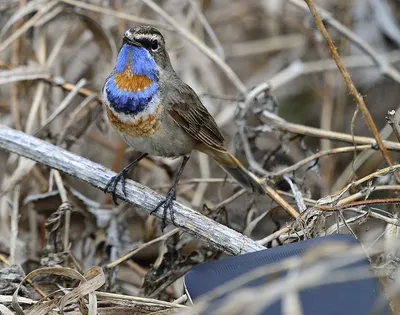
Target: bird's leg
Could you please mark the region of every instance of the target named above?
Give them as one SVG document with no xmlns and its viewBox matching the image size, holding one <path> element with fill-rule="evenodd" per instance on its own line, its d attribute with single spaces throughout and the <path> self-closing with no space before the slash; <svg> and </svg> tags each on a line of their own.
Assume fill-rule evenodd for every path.
<svg viewBox="0 0 400 315">
<path fill-rule="evenodd" d="M 130 163 L 125 167 L 115 176 L 114 176 L 109 180 L 104 189 L 104 193 L 110 193 L 112 194 L 112 198 L 115 204 L 118 205 L 117 200 L 116 192 L 116 188 L 119 182 L 121 181 L 122 189 L 123 192 L 126 197 L 125 179 L 127 178 L 125 178 L 130 168 L 137 164 L 138 162 L 148 155 L 147 153 L 143 153 L 143 154 Z"/>
<path fill-rule="evenodd" d="M 175 177 L 174 182 L 172 186 L 168 192 L 164 200 L 159 203 L 154 210 L 152 210 L 150 214 L 152 214 L 158 210 L 162 205 L 163 207 L 163 214 L 161 230 L 163 231 L 166 226 L 166 218 L 168 209 L 169 209 L 172 223 L 175 223 L 174 219 L 174 215 L 172 202 L 175 200 L 176 194 L 176 187 L 178 183 L 182 173 L 190 157 L 191 156 L 184 156 L 180 167 Z"/>
</svg>

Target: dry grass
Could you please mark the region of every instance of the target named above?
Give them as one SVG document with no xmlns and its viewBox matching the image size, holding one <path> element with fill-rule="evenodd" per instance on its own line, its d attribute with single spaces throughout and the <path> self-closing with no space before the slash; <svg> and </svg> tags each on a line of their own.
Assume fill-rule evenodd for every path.
<svg viewBox="0 0 400 315">
<path fill-rule="evenodd" d="M 138 155 L 122 141 L 105 120 L 99 95 L 103 82 L 112 68 L 124 31 L 137 23 L 154 25 L 164 33 L 174 68 L 184 81 L 193 87 L 220 126 L 229 149 L 267 184 L 268 197 L 254 197 L 241 190 L 205 155 L 194 153 L 178 187 L 178 201 L 212 219 L 244 234 L 268 248 L 326 234 L 351 233 L 359 239 L 392 302 L 394 313 L 400 312 L 398 298 L 398 210 L 399 128 L 398 107 L 400 74 L 396 66 L 400 60 L 398 38 L 387 12 L 376 9 L 373 20 L 365 13 L 366 1 L 317 1 L 325 10 L 314 10 L 314 0 L 267 1 L 193 0 L 79 1 L 11 0 L 0 2 L 0 123 L 22 131 L 117 171 Z M 117 207 L 112 204 L 111 197 L 92 186 L 18 155 L 0 151 L 0 305 L 0 314 L 55 314 L 60 311 L 70 314 L 164 314 L 196 312 L 207 304 L 207 297 L 194 309 L 188 308 L 182 286 L 182 276 L 193 265 L 220 258 L 224 254 L 209 242 L 200 241 L 172 225 L 162 235 L 157 219 L 141 209 L 124 203 Z M 319 273 L 327 273 L 331 267 L 321 264 L 320 269 L 309 272 L 286 284 L 275 283 L 258 291 L 230 297 L 223 311 L 239 312 L 238 305 L 253 305 L 255 299 L 266 301 L 264 305 L 284 296 L 287 314 L 300 314 L 295 291 L 320 283 Z M 129 176 L 161 194 L 166 194 L 179 161 L 150 157 L 141 161 Z M 334 250 L 326 254 L 345 257 L 349 263 L 362 256 L 355 249 L 350 256 Z M 289 261 L 280 267 L 295 270 L 305 261 Z M 349 275 L 333 274 L 338 279 Z M 384 35 L 382 30 L 393 30 Z"/>
</svg>

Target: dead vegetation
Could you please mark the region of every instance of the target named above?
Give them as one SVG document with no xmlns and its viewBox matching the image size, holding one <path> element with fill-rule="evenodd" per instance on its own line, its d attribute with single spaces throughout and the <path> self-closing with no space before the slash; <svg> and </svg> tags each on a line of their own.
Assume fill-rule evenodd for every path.
<svg viewBox="0 0 400 315">
<path fill-rule="evenodd" d="M 227 253 L 237 254 L 334 233 L 351 233 L 359 239 L 390 299 L 394 313 L 399 312 L 398 291 L 398 210 L 400 133 L 398 119 L 400 73 L 396 66 L 400 60 L 400 31 L 395 22 L 400 18 L 378 0 L 341 1 L 320 0 L 316 3 L 325 9 L 316 10 L 312 0 L 242 1 L 219 0 L 155 1 L 0 0 L 0 149 L 0 218 L 0 314 L 153 314 L 192 313 L 202 309 L 207 298 L 195 309 L 188 308 L 182 285 L 182 276 L 194 265 L 219 258 Z M 124 31 L 137 23 L 157 26 L 165 35 L 173 66 L 184 81 L 194 88 L 221 128 L 231 151 L 265 182 L 268 196 L 255 197 L 242 190 L 204 155 L 194 153 L 179 185 L 176 205 L 176 227 L 170 225 L 164 235 L 160 231 L 158 218 L 148 215 L 168 189 L 179 161 L 147 157 L 131 173 L 127 196 L 119 195 L 124 202 L 117 206 L 101 190 L 113 174 L 107 168 L 117 171 L 138 156 L 108 125 L 103 115 L 99 92 L 106 77 L 112 68 Z M 289 292 L 319 283 L 318 274 L 292 280 L 293 288 L 266 287 L 256 295 L 233 296 L 221 311 L 240 312 L 238 305 L 254 305 L 254 298 L 266 299 L 273 292 L 288 299 L 287 314 L 295 314 L 301 307 Z M 324 255 L 342 255 L 350 262 L 362 256 L 355 250 L 347 255 L 334 250 L 316 253 L 307 263 Z M 289 261 L 278 268 L 295 269 L 305 262 Z M 331 267 L 322 264 L 318 272 L 327 273 Z M 397 8 L 394 0 L 386 5 Z"/>
</svg>

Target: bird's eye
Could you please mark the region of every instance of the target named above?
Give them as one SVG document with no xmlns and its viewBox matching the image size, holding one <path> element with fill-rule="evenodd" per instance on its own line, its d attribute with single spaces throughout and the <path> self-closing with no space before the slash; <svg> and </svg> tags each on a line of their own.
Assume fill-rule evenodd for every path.
<svg viewBox="0 0 400 315">
<path fill-rule="evenodd" d="M 153 39 L 155 40 L 152 40 L 151 45 L 151 49 L 154 51 L 158 50 L 159 46 L 159 43 L 157 39 Z"/>
</svg>

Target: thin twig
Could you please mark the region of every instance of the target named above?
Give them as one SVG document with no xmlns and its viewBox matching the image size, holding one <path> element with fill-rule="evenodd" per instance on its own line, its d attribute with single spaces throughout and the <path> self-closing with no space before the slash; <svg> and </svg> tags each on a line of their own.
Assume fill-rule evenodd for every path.
<svg viewBox="0 0 400 315">
<path fill-rule="evenodd" d="M 147 247 L 153 244 L 166 239 L 171 236 L 179 232 L 179 228 L 176 228 L 172 230 L 150 241 L 145 243 L 134 249 L 125 254 L 116 260 L 106 265 L 106 268 L 113 268 L 130 258 L 137 253 Z"/>
<path fill-rule="evenodd" d="M 368 187 L 364 189 L 363 190 L 351 195 L 340 200 L 339 199 L 338 205 L 343 205 L 359 199 L 364 197 L 376 191 L 400 191 L 400 185 L 384 185 L 380 186 L 374 186 L 370 188 Z"/>
<path fill-rule="evenodd" d="M 190 0 L 190 3 L 195 14 L 197 15 L 198 19 L 203 26 L 205 30 L 214 44 L 217 52 L 222 60 L 226 59 L 225 58 L 225 55 L 224 50 L 218 38 L 213 29 L 209 23 L 195 0 Z"/>
<path fill-rule="evenodd" d="M 7 48 L 8 46 L 22 35 L 39 20 L 43 16 L 49 11 L 59 4 L 59 1 L 55 0 L 50 2 L 40 10 L 19 28 L 19 29 L 12 33 L 12 35 L 5 40 L 0 44 L 0 52 Z"/>
<path fill-rule="evenodd" d="M 271 198 L 278 204 L 290 215 L 295 219 L 299 218 L 299 214 L 287 201 L 282 198 L 278 192 L 269 186 L 268 185 L 264 185 L 265 191 L 268 195 Z M 214 206 L 212 209 L 215 210 L 225 206 L 243 195 L 247 192 L 244 188 L 236 193 L 225 200 Z M 260 183 L 264 183 L 266 179 L 262 179 L 261 178 Z"/>
<path fill-rule="evenodd" d="M 177 32 L 198 48 L 207 56 L 219 66 L 222 71 L 223 71 L 238 90 L 238 91 L 243 93 L 246 92 L 246 88 L 242 82 L 229 66 L 229 65 L 222 60 L 216 53 L 190 32 L 185 28 L 158 5 L 154 1 L 150 0 L 142 0 L 145 4 L 157 13 L 176 29 Z"/>
<path fill-rule="evenodd" d="M 350 93 L 353 97 L 355 101 L 363 115 L 370 130 L 376 140 L 378 146 L 382 154 L 389 166 L 393 166 L 393 161 L 379 134 L 379 132 L 367 107 L 362 96 L 358 91 L 351 79 L 350 74 L 349 74 L 338 53 L 336 48 L 325 27 L 320 16 L 317 11 L 314 5 L 313 0 L 305 0 L 313 16 L 315 23 L 317 27 L 321 33 L 325 41 L 328 48 L 329 52 L 334 60 L 345 82 Z M 394 174 L 398 182 L 400 182 L 400 176 L 396 171 Z"/>
<path fill-rule="evenodd" d="M 362 184 L 363 183 L 372 179 L 379 176 L 388 174 L 400 169 L 400 164 L 397 164 L 390 167 L 387 167 L 380 170 L 374 172 L 352 183 L 353 188 L 354 187 Z"/>
<path fill-rule="evenodd" d="M 367 213 L 371 217 L 384 221 L 387 223 L 395 225 L 400 225 L 400 220 L 387 217 L 375 212 L 370 211 L 362 210 L 357 211 L 356 207 L 367 206 L 382 205 L 389 204 L 393 204 L 397 205 L 400 204 L 400 198 L 390 198 L 388 199 L 375 199 L 358 201 L 339 206 L 331 207 L 330 206 L 318 205 L 314 206 L 313 209 L 324 211 L 340 211 L 348 209 L 358 212 Z"/>
<path fill-rule="evenodd" d="M 111 9 L 102 7 L 91 3 L 87 3 L 83 1 L 73 0 L 59 0 L 70 5 L 91 11 L 113 16 L 116 18 L 141 24 L 145 24 L 150 25 L 161 28 L 167 30 L 172 31 L 174 29 L 165 24 L 157 21 L 141 17 L 135 16 L 130 13 L 119 12 Z"/>
<path fill-rule="evenodd" d="M 288 34 L 284 35 L 279 35 L 271 37 L 264 39 L 252 40 L 241 42 L 229 44 L 226 49 L 226 54 L 228 58 L 236 57 L 248 57 L 259 54 L 265 54 L 269 53 L 283 50 L 288 49 L 298 48 L 302 46 L 306 41 L 306 37 L 302 34 Z"/>
<path fill-rule="evenodd" d="M 19 213 L 19 207 L 20 189 L 20 185 L 16 185 L 14 189 L 11 220 L 11 227 L 10 248 L 10 256 L 9 258 L 10 264 L 16 264 L 17 244 L 18 229 Z"/>
<path fill-rule="evenodd" d="M 343 153 L 347 153 L 357 151 L 362 151 L 372 149 L 372 145 L 362 145 L 358 146 L 342 147 L 318 152 L 292 165 L 278 171 L 270 175 L 273 177 L 281 176 L 290 172 L 297 170 L 303 166 L 307 165 L 311 162 L 324 156 L 326 156 Z"/>
<path fill-rule="evenodd" d="M 113 299 L 117 300 L 128 301 L 132 301 L 138 304 L 147 305 L 161 306 L 171 308 L 179 308 L 183 309 L 188 307 L 187 306 L 180 304 L 176 303 L 172 303 L 165 301 L 148 298 L 135 296 L 131 296 L 112 293 L 104 292 L 100 292 L 96 291 L 96 296 L 106 299 L 113 300 Z"/>
<path fill-rule="evenodd" d="M 250 147 L 250 144 L 245 134 L 244 129 L 244 122 L 241 122 L 239 128 L 239 135 L 242 142 L 244 153 L 245 151 L 246 158 L 248 162 L 250 167 L 256 172 L 262 175 L 263 176 L 268 176 L 269 174 L 255 159 Z"/>
<path fill-rule="evenodd" d="M 400 83 L 400 73 L 397 69 L 393 67 L 388 63 L 386 58 L 382 57 L 372 46 L 351 30 L 338 21 L 332 17 L 332 15 L 321 8 L 318 8 L 319 14 L 327 25 L 329 25 L 337 30 L 341 34 L 347 38 L 362 51 L 369 56 L 380 69 L 383 74 L 391 78 L 396 82 Z M 304 1 L 298 0 L 289 0 L 289 2 L 299 8 L 303 9 L 304 11 L 307 10 L 307 7 L 304 3 Z M 315 13 L 317 11 L 314 5 L 312 4 Z M 308 1 L 306 1 L 310 9 L 310 5 Z M 313 16 L 315 14 L 312 12 Z"/>
<path fill-rule="evenodd" d="M 335 63 L 332 59 L 324 59 L 326 60 L 321 60 L 306 62 L 296 60 L 287 67 L 276 74 L 266 82 L 261 83 L 250 92 L 255 91 L 255 92 L 259 91 L 257 95 L 266 90 L 272 92 L 287 85 L 294 80 L 304 75 L 329 71 L 337 71 L 338 69 Z M 348 68 L 359 68 L 370 67 L 375 65 L 368 56 L 346 56 L 348 57 L 341 58 Z M 231 122 L 236 112 L 231 108 L 236 108 L 236 104 L 232 104 L 217 115 L 216 120 L 221 127 Z M 382 58 L 386 58 L 391 62 L 395 63 L 400 61 L 400 51 L 394 51 L 385 55 L 381 55 Z"/>
<path fill-rule="evenodd" d="M 396 119 L 396 111 L 394 110 L 390 110 L 389 112 L 388 110 L 388 115 L 386 118 L 387 121 L 390 126 L 391 126 L 396 137 L 398 142 L 400 142 L 400 129 L 399 124 Z"/>
<path fill-rule="evenodd" d="M 64 251 L 67 251 L 69 247 L 69 236 L 71 217 L 71 212 L 70 207 L 66 207 L 65 215 L 64 220 L 65 220 L 64 227 L 64 238 L 63 243 Z M 59 171 L 58 170 L 54 170 L 54 174 L 55 182 L 63 204 L 68 203 L 68 199 L 64 184 Z"/>
<path fill-rule="evenodd" d="M 354 178 L 354 173 L 367 162 L 367 160 L 375 153 L 372 151 L 365 151 L 360 153 L 354 160 L 350 162 L 340 175 L 337 177 L 336 181 L 332 187 L 332 191 L 336 191 L 343 187 L 350 182 L 353 176 Z M 393 132 L 393 130 L 388 123 L 381 129 L 380 134 L 383 139 L 388 139 Z M 395 120 L 399 119 L 400 106 L 396 110 Z"/>
<path fill-rule="evenodd" d="M 350 143 L 376 145 L 376 141 L 374 138 L 359 136 L 353 136 L 349 134 L 331 131 L 324 130 L 299 124 L 291 123 L 281 119 L 279 120 L 271 119 L 271 115 L 268 111 L 263 111 L 261 118 L 268 124 L 272 124 L 273 128 L 280 130 L 288 131 L 294 133 L 309 136 L 328 139 Z M 383 142 L 387 149 L 391 150 L 400 151 L 400 144 L 396 142 L 390 141 L 383 141 Z"/>
<path fill-rule="evenodd" d="M 268 195 L 277 203 L 289 214 L 294 218 L 297 219 L 300 217 L 300 214 L 287 202 L 273 189 L 269 186 L 268 185 L 264 185 L 265 189 Z"/>
<path fill-rule="evenodd" d="M 43 130 L 55 119 L 60 115 L 71 105 L 74 98 L 78 93 L 81 88 L 86 84 L 86 80 L 85 79 L 81 79 L 74 87 L 71 91 L 64 99 L 57 108 L 46 120 L 34 134 L 36 135 L 40 134 L 42 130 Z"/>
<path fill-rule="evenodd" d="M 272 241 L 277 238 L 283 234 L 284 234 L 290 231 L 290 228 L 288 227 L 284 227 L 277 231 L 260 240 L 256 241 L 261 245 L 264 245 Z"/>
<path fill-rule="evenodd" d="M 303 196 L 300 190 L 297 186 L 291 179 L 288 175 L 284 175 L 283 177 L 285 180 L 289 185 L 291 189 L 298 207 L 300 213 L 303 213 L 307 208 L 304 201 Z"/>
</svg>

